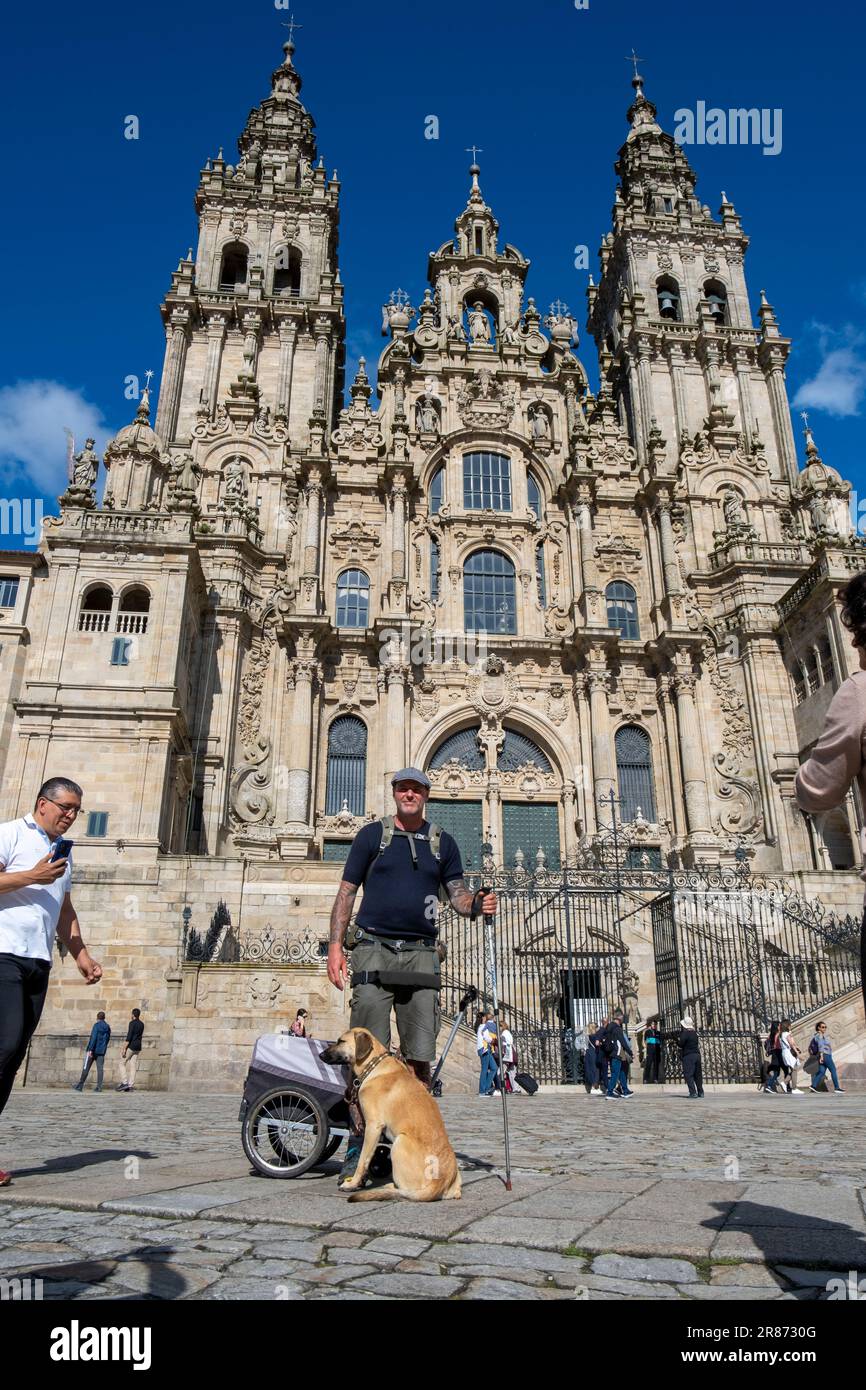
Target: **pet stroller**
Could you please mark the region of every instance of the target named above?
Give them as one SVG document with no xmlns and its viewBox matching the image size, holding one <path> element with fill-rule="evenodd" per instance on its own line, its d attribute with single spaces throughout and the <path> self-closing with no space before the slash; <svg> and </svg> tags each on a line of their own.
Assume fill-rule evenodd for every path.
<svg viewBox="0 0 866 1390">
<path fill-rule="evenodd" d="M 251 1164 L 265 1177 L 294 1178 L 332 1157 L 349 1132 L 349 1113 L 344 1094 L 348 1083 L 348 1069 L 324 1064 L 319 1055 L 329 1046 L 329 1042 L 282 1033 L 262 1036 L 257 1040 L 245 1082 L 239 1116 L 244 1151 Z"/>
</svg>

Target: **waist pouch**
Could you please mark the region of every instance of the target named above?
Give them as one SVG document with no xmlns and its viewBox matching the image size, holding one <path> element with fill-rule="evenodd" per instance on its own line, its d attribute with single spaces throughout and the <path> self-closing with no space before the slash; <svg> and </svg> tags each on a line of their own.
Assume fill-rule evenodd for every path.
<svg viewBox="0 0 866 1390">
<path fill-rule="evenodd" d="M 440 958 L 435 941 L 418 940 L 392 941 L 373 936 L 360 927 L 356 932 L 353 960 L 352 985 L 374 984 L 389 987 L 423 988 L 440 990 L 441 985 Z M 360 968 L 369 963 L 372 968 Z"/>
</svg>

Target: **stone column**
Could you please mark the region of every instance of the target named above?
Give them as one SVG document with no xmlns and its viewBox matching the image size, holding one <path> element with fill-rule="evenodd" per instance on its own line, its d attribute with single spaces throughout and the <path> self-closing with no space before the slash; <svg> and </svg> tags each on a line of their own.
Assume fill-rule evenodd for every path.
<svg viewBox="0 0 866 1390">
<path fill-rule="evenodd" d="M 576 788 L 574 782 L 567 780 L 562 783 L 561 802 L 563 811 L 565 863 L 570 866 L 576 864 L 578 851 L 578 840 L 575 821 L 576 817 Z"/>
<path fill-rule="evenodd" d="M 261 322 L 258 314 L 251 314 L 244 317 L 243 324 L 245 335 L 243 354 L 244 362 L 243 373 L 248 379 L 255 380 L 257 368 L 257 361 L 260 342 L 260 332 Z"/>
<path fill-rule="evenodd" d="M 678 561 L 675 553 L 671 514 L 671 504 L 668 497 L 659 497 L 655 508 L 659 534 L 665 589 L 668 594 L 681 593 L 682 585 Z"/>
<path fill-rule="evenodd" d="M 314 410 L 323 410 L 325 406 L 325 397 L 328 369 L 330 326 L 330 321 L 326 318 L 316 319 L 314 327 L 315 343 L 314 390 L 313 396 Z"/>
<path fill-rule="evenodd" d="M 638 355 L 637 368 L 638 400 L 633 402 L 636 417 L 635 422 L 635 443 L 641 463 L 646 463 L 646 447 L 645 436 L 654 412 L 651 375 L 651 360 L 652 346 L 649 338 L 640 335 L 638 342 Z"/>
<path fill-rule="evenodd" d="M 392 562 L 391 577 L 397 581 L 406 578 L 406 557 L 405 548 L 407 489 L 405 478 L 401 476 L 394 479 L 391 490 L 392 504 Z"/>
<path fill-rule="evenodd" d="M 676 434 L 677 442 L 681 439 L 683 432 L 688 430 L 688 412 L 684 381 L 684 359 L 683 348 L 680 343 L 671 342 L 666 346 L 672 381 Z"/>
<path fill-rule="evenodd" d="M 277 398 L 277 408 L 288 416 L 290 408 L 294 357 L 297 338 L 297 323 L 293 320 L 284 320 L 279 324 L 280 341 Z"/>
<path fill-rule="evenodd" d="M 734 352 L 734 363 L 737 379 L 739 396 L 741 427 L 747 449 L 751 451 L 755 419 L 755 415 L 751 389 L 750 366 L 748 352 L 743 348 L 736 348 Z"/>
<path fill-rule="evenodd" d="M 311 474 L 305 488 L 307 511 L 304 547 L 303 574 L 319 576 L 319 553 L 323 488 L 322 482 L 317 474 Z"/>
<path fill-rule="evenodd" d="M 784 471 L 789 482 L 793 485 L 797 482 L 798 471 L 796 450 L 787 399 L 784 374 L 783 359 L 780 349 L 771 349 L 765 355 L 762 363 L 769 393 L 776 440 Z"/>
<path fill-rule="evenodd" d="M 175 308 L 172 313 L 164 369 L 160 386 L 159 405 L 155 430 L 166 445 L 174 441 L 179 409 L 188 339 L 189 310 Z"/>
<path fill-rule="evenodd" d="M 213 418 L 217 405 L 221 362 L 226 334 L 226 318 L 221 315 L 212 315 L 207 322 L 207 358 L 205 367 L 204 392 L 208 404 L 210 417 Z"/>
<path fill-rule="evenodd" d="M 290 668 L 289 681 L 294 685 L 294 698 L 288 748 L 287 793 L 287 818 L 290 831 L 300 834 L 309 831 L 310 786 L 311 778 L 311 741 L 313 709 L 312 705 L 313 683 L 317 670 L 315 660 L 307 655 L 295 659 Z"/>
<path fill-rule="evenodd" d="M 586 687 L 590 701 L 590 714 L 595 820 L 597 825 L 605 820 L 604 800 L 612 789 L 616 791 L 615 765 L 613 757 L 608 700 L 611 687 L 611 677 L 607 671 L 596 668 L 590 670 L 586 678 Z"/>
<path fill-rule="evenodd" d="M 772 767 L 771 761 L 775 740 L 773 730 L 778 726 L 772 715 L 772 702 L 768 700 L 766 679 L 779 657 L 776 644 L 767 640 L 759 642 L 757 653 L 755 640 L 748 640 L 745 644 L 743 666 L 750 719 L 753 735 L 756 765 L 766 837 L 774 845 L 778 839 L 778 826 L 771 782 Z M 759 659 L 765 673 L 765 681 L 761 682 L 756 665 Z M 767 711 L 771 716 L 769 727 L 765 715 Z"/>
<path fill-rule="evenodd" d="M 688 831 L 690 836 L 699 835 L 707 836 L 711 833 L 708 791 L 705 778 L 702 737 L 695 702 L 696 677 L 693 673 L 677 672 L 671 682 L 676 698 L 679 739 Z"/>
<path fill-rule="evenodd" d="M 664 745 L 667 755 L 665 770 L 667 781 L 667 799 L 671 809 L 673 838 L 678 841 L 684 836 L 686 831 L 682 800 L 679 789 L 682 781 L 682 774 L 678 759 L 678 743 L 673 694 L 669 677 L 659 676 L 657 682 L 657 700 L 664 727 Z"/>
</svg>

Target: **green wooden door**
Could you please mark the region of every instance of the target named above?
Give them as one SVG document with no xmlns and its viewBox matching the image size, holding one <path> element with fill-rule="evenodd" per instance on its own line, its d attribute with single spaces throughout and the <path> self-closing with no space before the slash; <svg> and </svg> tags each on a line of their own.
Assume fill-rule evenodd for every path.
<svg viewBox="0 0 866 1390">
<path fill-rule="evenodd" d="M 480 869 L 482 861 L 481 846 L 483 841 L 482 824 L 482 806 L 480 801 L 429 800 L 427 805 L 426 814 L 427 820 L 438 825 L 455 839 L 460 850 L 464 869 Z"/>
<path fill-rule="evenodd" d="M 529 872 L 535 871 L 537 850 L 541 847 L 546 857 L 545 867 L 549 870 L 558 870 L 561 865 L 558 806 L 551 803 L 504 803 L 502 808 L 503 820 L 503 861 L 506 868 L 514 868 L 516 849 L 522 850 L 524 857 L 524 868 Z"/>
</svg>

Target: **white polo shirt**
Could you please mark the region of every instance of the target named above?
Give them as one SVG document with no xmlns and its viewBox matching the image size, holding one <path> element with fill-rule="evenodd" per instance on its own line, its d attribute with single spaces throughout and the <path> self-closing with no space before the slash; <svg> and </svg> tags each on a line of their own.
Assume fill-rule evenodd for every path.
<svg viewBox="0 0 866 1390">
<path fill-rule="evenodd" d="M 50 884 L 32 886 L 0 894 L 0 952 L 51 962 L 56 930 L 62 905 L 71 884 L 71 857 L 63 875 Z M 21 819 L 0 824 L 0 864 L 7 873 L 30 870 L 51 850 L 53 843 L 46 831 L 37 824 L 31 814 Z"/>
</svg>

